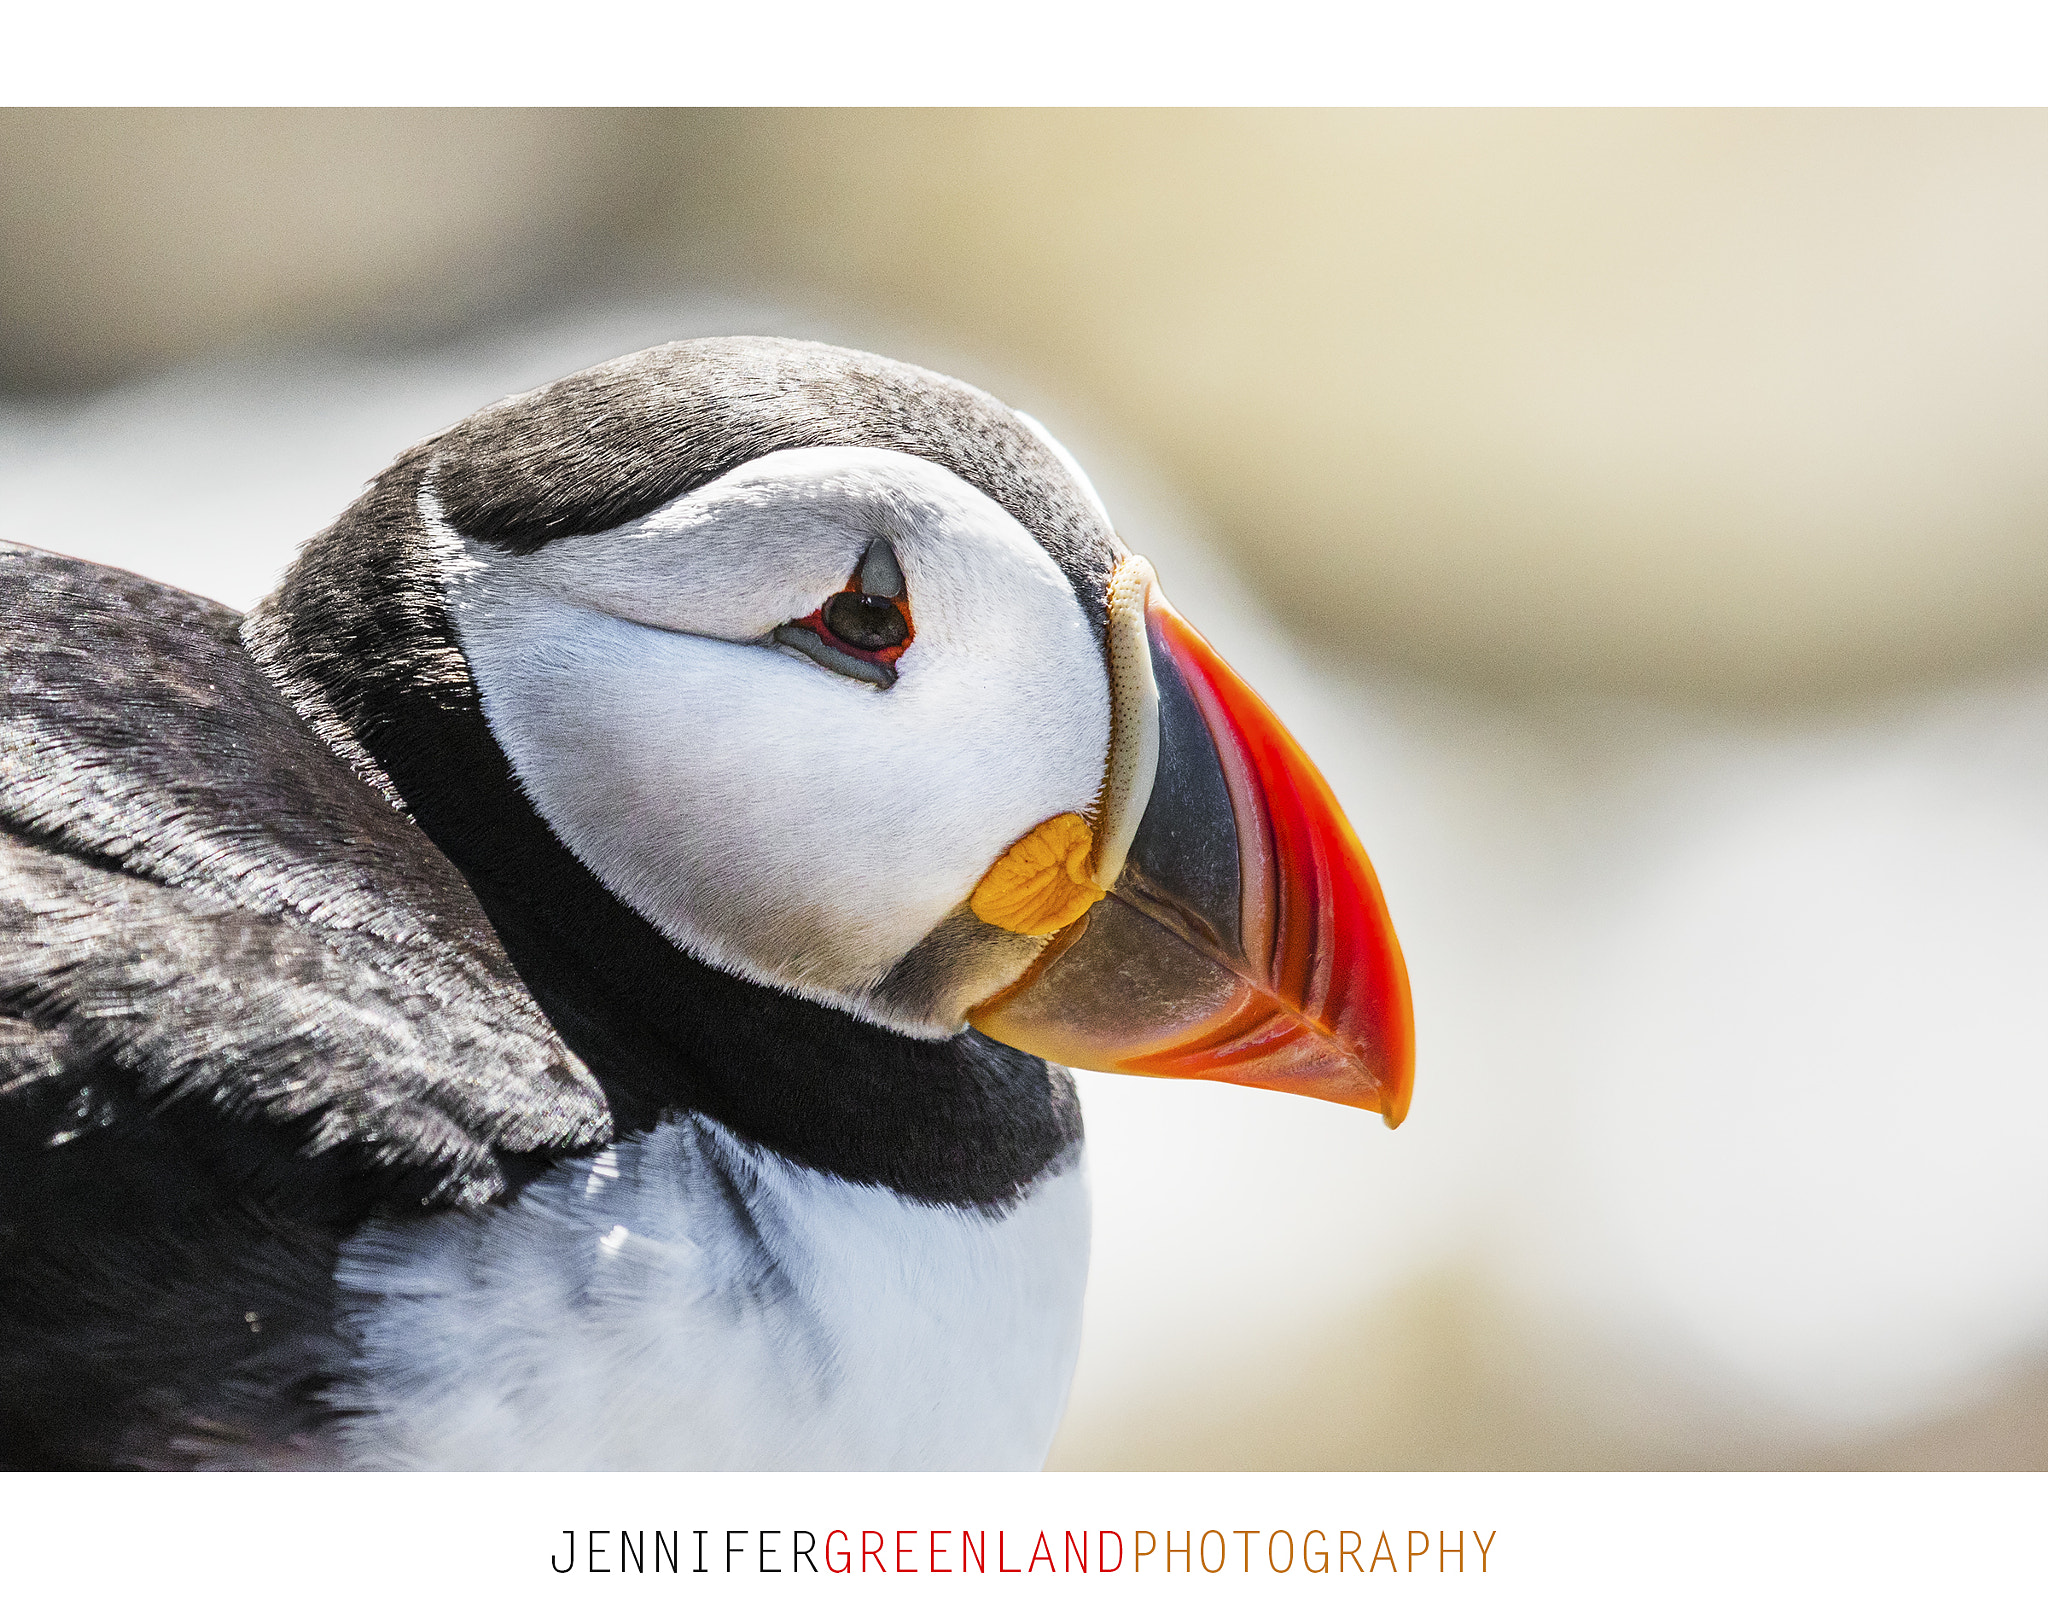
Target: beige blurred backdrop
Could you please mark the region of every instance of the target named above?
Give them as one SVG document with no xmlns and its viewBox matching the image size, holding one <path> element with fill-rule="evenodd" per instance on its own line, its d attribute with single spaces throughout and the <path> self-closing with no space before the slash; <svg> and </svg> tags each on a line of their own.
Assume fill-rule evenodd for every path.
<svg viewBox="0 0 2048 1621">
<path fill-rule="evenodd" d="M 1101 1233 L 1088 1350 L 1055 1464 L 1080 1467 L 2033 1466 L 2048 1463 L 2048 1213 L 2037 1191 L 2048 1053 L 2032 1034 L 2048 890 L 2048 702 L 2048 114 L 1990 112 L 484 111 L 0 112 L 0 534 L 136 566 L 148 495 L 88 489 L 140 466 L 169 490 L 181 432 L 255 393 L 360 456 L 350 478 L 497 392 L 683 331 L 728 307 L 964 373 L 1049 420 L 1090 463 L 1134 545 L 1179 560 L 1167 583 L 1275 699 L 1331 770 L 1380 865 L 1416 971 L 1423 1058 L 1414 1123 L 1383 1144 L 1275 1099 L 1190 1101 L 1163 1084 L 1090 1083 Z M 334 425 L 335 398 L 430 375 L 376 431 Z M 1265 1180 L 1215 1188 L 1230 1143 L 1258 1150 Z M 1331 1204 L 1296 1194 L 1300 1152 L 1347 1190 Z M 196 546 L 181 583 L 235 600 Z M 349 493 L 307 476 L 330 514 Z"/>
<path fill-rule="evenodd" d="M 1054 383 L 1170 474 L 1289 621 L 1344 648 L 1447 678 L 1519 690 L 1533 678 L 1765 704 L 1849 694 L 2006 658 L 2048 633 L 2048 458 L 2048 117 L 2000 112 L 29 112 L 0 121 L 0 373 L 16 388 L 84 387 L 257 335 L 389 341 L 492 318 L 523 301 L 675 277 L 881 312 Z"/>
</svg>

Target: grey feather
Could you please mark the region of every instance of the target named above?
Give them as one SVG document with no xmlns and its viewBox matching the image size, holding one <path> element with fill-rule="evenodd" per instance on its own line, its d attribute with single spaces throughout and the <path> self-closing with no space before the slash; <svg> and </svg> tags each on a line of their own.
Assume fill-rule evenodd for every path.
<svg viewBox="0 0 2048 1621">
<path fill-rule="evenodd" d="M 585 1147 L 610 1135 L 602 1093 L 526 994 L 460 877 L 425 837 L 309 733 L 240 648 L 233 614 L 181 592 L 95 566 L 11 547 L 0 549 L 0 592 L 11 604 L 0 756 L 0 1007 L 92 1054 L 116 1057 L 142 1099 L 199 1099 L 229 1114 L 306 1123 L 310 1150 L 354 1152 L 380 1164 L 433 1169 L 432 1200 L 478 1203 L 504 1190 L 495 1153 Z"/>
</svg>

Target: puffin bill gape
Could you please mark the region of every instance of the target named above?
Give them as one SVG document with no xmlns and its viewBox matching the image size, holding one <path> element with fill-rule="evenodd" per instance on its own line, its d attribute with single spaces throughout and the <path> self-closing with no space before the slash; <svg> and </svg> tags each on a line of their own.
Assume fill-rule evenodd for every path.
<svg viewBox="0 0 2048 1621">
<path fill-rule="evenodd" d="M 1403 1117 L 1414 1063 L 1406 971 L 1372 869 L 1327 785 L 1271 713 L 1170 606 L 1067 453 L 1034 422 L 974 388 L 911 366 L 813 343 L 742 337 L 662 345 L 495 404 L 399 457 L 247 615 L 101 565 L 0 545 L 0 663 L 0 1461 L 23 1467 L 1037 1468 L 1053 1439 L 1078 1351 L 1089 1225 L 1081 1116 L 1068 1066 L 1274 1087 Z"/>
</svg>

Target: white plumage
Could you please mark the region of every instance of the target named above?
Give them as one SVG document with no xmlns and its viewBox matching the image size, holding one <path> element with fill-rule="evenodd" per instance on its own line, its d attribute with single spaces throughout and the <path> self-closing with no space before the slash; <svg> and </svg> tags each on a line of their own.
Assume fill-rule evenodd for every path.
<svg viewBox="0 0 2048 1621">
<path fill-rule="evenodd" d="M 1014 839 L 1054 814 L 1088 809 L 1100 793 L 1112 725 L 1105 661 L 1069 581 L 1017 519 L 948 470 L 899 452 L 837 447 L 772 452 L 615 530 L 560 539 L 523 558 L 436 528 L 449 573 L 448 598 L 493 732 L 549 826 L 604 882 L 675 942 L 721 968 L 925 1037 L 955 1034 L 969 1007 L 1013 980 L 1020 965 L 1000 961 L 990 982 L 962 980 L 954 1005 L 915 1025 L 865 995 L 955 907 Z M 907 578 L 916 631 L 891 692 L 846 679 L 766 639 L 840 589 L 876 538 L 888 539 Z"/>
<path fill-rule="evenodd" d="M 1079 1149 L 1049 1170 L 1005 1213 L 929 1204 L 799 1167 L 698 1116 L 685 1116 L 589 1158 L 559 1164 L 504 1210 L 367 1226 L 349 1244 L 337 1271 L 363 1351 L 341 1402 L 360 1411 L 345 1427 L 345 1460 L 370 1468 L 1038 1468 L 1059 1422 L 1078 1349 L 1090 1203 Z"/>
</svg>

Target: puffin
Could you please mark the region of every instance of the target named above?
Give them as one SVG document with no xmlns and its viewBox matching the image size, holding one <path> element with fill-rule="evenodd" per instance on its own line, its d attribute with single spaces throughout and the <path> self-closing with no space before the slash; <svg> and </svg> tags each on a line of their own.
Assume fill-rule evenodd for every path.
<svg viewBox="0 0 2048 1621">
<path fill-rule="evenodd" d="M 1088 1169 L 1072 1068 L 1248 1084 L 1404 1117 L 1414 1068 L 1407 973 L 1375 873 L 1328 785 L 1268 708 L 1172 607 L 1071 456 L 1037 421 L 969 385 L 898 361 L 810 342 L 746 336 L 660 345 L 491 405 L 398 457 L 245 615 L 133 574 L 16 545 L 0 546 L 0 1461 L 24 1468 L 1039 1468 L 1053 1439 L 1077 1358 L 1089 1244 Z"/>
</svg>

